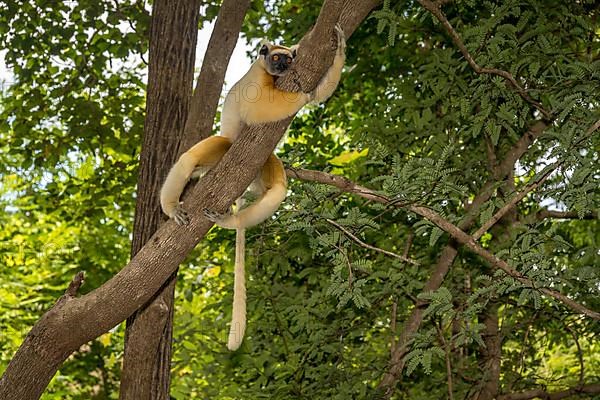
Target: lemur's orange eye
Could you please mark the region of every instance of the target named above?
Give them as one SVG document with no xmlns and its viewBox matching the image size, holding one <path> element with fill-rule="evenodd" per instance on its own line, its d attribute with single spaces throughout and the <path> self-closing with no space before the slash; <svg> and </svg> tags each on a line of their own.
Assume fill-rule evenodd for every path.
<svg viewBox="0 0 600 400">
<path fill-rule="evenodd" d="M 287 57 L 287 63 L 290 64 L 292 63 L 292 58 L 291 57 Z"/>
<path fill-rule="evenodd" d="M 280 59 L 279 55 L 273 55 L 272 59 L 274 60 L 272 61 L 279 61 L 279 57 Z"/>
</svg>

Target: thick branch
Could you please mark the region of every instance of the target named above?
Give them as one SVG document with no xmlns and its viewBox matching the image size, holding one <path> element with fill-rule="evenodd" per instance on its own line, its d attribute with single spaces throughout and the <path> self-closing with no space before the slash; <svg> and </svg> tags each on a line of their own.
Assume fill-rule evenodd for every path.
<svg viewBox="0 0 600 400">
<path fill-rule="evenodd" d="M 333 61 L 336 39 L 335 41 L 334 24 L 339 23 L 343 30 L 347 40 L 370 11 L 379 4 L 381 0 L 325 0 L 318 18 L 312 30 L 305 35 L 299 43 L 298 55 L 290 72 L 278 80 L 276 85 L 280 89 L 292 92 L 302 91 L 307 93 L 312 91 L 317 85 Z M 329 37 L 330 41 L 323 41 Z M 330 45 L 319 45 L 326 43 Z"/>
<path fill-rule="evenodd" d="M 393 393 L 395 382 L 401 374 L 404 367 L 404 357 L 407 351 L 410 340 L 419 328 L 423 318 L 423 312 L 427 304 L 420 299 L 404 324 L 402 332 L 391 357 L 389 369 L 384 375 L 378 387 L 384 391 L 385 398 L 391 397 Z M 528 130 L 506 154 L 503 160 L 495 169 L 495 179 L 502 180 L 512 172 L 515 164 L 527 151 L 533 142 L 544 133 L 548 125 L 542 121 L 537 121 Z M 452 239 L 442 250 L 430 277 L 424 285 L 423 292 L 429 292 L 439 289 L 457 254 L 457 243 Z M 481 206 L 493 195 L 496 180 L 490 180 L 484 184 L 479 192 L 467 208 L 467 213 L 458 225 L 461 230 L 469 230 L 476 220 Z"/>
<path fill-rule="evenodd" d="M 480 207 L 493 195 L 497 182 L 502 180 L 513 172 L 515 164 L 528 150 L 535 140 L 543 134 L 548 126 L 548 124 L 542 121 L 536 121 L 525 133 L 511 148 L 506 154 L 503 160 L 495 167 L 494 172 L 495 177 L 487 181 L 482 187 L 471 203 L 467 205 L 467 214 L 457 226 L 463 230 L 468 230 L 477 219 Z"/>
<path fill-rule="evenodd" d="M 410 337 L 416 332 L 422 320 L 423 310 L 427 304 L 419 300 L 405 324 L 397 345 L 390 360 L 390 368 L 378 386 L 385 391 L 384 397 L 389 398 L 393 393 L 393 385 L 403 368 L 403 358 L 406 353 Z M 389 203 L 389 199 L 371 190 L 359 185 L 344 177 L 318 171 L 291 169 L 287 168 L 288 177 L 313 181 L 338 187 L 344 191 L 357 194 L 364 198 L 386 204 Z M 434 271 L 424 287 L 424 291 L 438 289 L 457 253 L 455 245 L 452 240 L 451 243 L 444 248 Z M 412 207 L 412 211 L 429 218 L 444 230 L 448 229 L 453 237 L 458 236 L 466 243 L 472 241 L 479 247 L 470 236 L 460 230 L 434 213 L 430 214 L 430 209 Z M 548 289 L 542 289 L 543 292 L 556 298 L 578 311 L 597 319 L 599 317 L 598 313 L 591 311 L 557 292 L 547 293 Z M 525 152 L 527 148 L 519 146 L 519 150 L 512 153 L 517 158 Z M 478 205 L 486 201 L 487 192 L 483 192 L 476 199 L 480 198 Z M 461 222 L 461 226 L 469 226 L 469 217 Z M 502 266 L 513 274 L 512 269 L 505 262 Z M 494 266 L 500 267 L 495 262 Z"/>
<path fill-rule="evenodd" d="M 538 211 L 535 215 L 536 220 L 543 220 L 547 218 L 566 219 L 598 219 L 599 215 L 599 211 L 595 211 L 586 214 L 580 217 L 578 212 L 570 211 L 558 211 L 552 210 L 545 209 Z"/>
<path fill-rule="evenodd" d="M 197 141 L 210 135 L 227 66 L 236 43 L 243 20 L 250 1 L 225 0 L 220 8 L 204 59 L 194 95 L 191 96 L 197 34 L 199 2 L 178 3 L 184 8 L 183 13 L 177 13 L 178 7 L 171 6 L 163 13 L 178 19 L 177 23 L 166 22 L 153 16 L 153 34 L 150 53 L 150 80 L 159 82 L 171 79 L 180 83 L 175 88 L 158 86 L 156 91 L 149 84 L 146 119 L 149 123 L 145 124 L 144 145 L 142 149 L 142 170 L 151 171 L 150 178 L 141 176 L 138 192 L 136 219 L 143 223 L 137 223 L 132 250 L 133 255 L 157 229 L 162 216 L 158 208 L 157 191 L 178 155 L 176 149 L 185 150 Z M 169 387 L 174 295 L 177 272 L 174 272 L 152 301 L 127 319 L 127 324 L 120 391 L 120 400 L 145 398 L 168 399 Z M 166 35 L 163 29 L 175 28 L 177 37 Z M 178 102 L 185 103 L 180 112 L 172 112 Z M 170 64 L 185 65 L 184 70 L 172 68 Z M 150 183 L 154 186 L 142 191 Z M 165 53 L 172 54 L 174 57 L 166 57 Z M 155 2 L 154 7 L 159 7 L 159 2 Z"/>
<path fill-rule="evenodd" d="M 404 357 L 407 351 L 410 340 L 418 330 L 423 319 L 423 311 L 427 304 L 420 299 L 404 324 L 402 332 L 390 359 L 390 364 L 378 387 L 383 390 L 385 398 L 391 397 L 394 391 L 394 386 L 404 367 Z M 494 179 L 502 180 L 514 170 L 515 163 L 525 154 L 536 139 L 543 135 L 549 125 L 543 121 L 536 121 L 528 130 L 506 154 L 502 162 L 496 166 L 494 173 Z M 442 250 L 432 273 L 423 288 L 423 293 L 439 289 L 457 254 L 457 243 L 452 239 Z M 461 230 L 469 230 L 476 220 L 481 206 L 493 195 L 496 180 L 488 180 L 483 186 L 472 202 L 466 207 L 467 213 L 458 225 Z M 592 132 L 600 127 L 600 120 L 587 131 Z"/>
<path fill-rule="evenodd" d="M 514 170 L 515 163 L 521 158 L 530 147 L 536 139 L 538 139 L 545 131 L 548 128 L 549 124 L 543 121 L 536 121 L 512 147 L 507 153 L 502 161 L 498 166 L 497 170 L 499 175 L 497 179 L 501 179 L 506 176 L 512 171 Z"/>
<path fill-rule="evenodd" d="M 520 201 L 529 193 L 536 189 L 544 183 L 554 171 L 562 165 L 563 161 L 558 161 L 548 167 L 546 171 L 538 181 L 527 186 L 515 196 L 493 216 L 480 227 L 473 235 L 474 239 L 479 239 L 483 234 L 493 226 L 502 218 Z M 515 157 L 519 154 L 522 154 L 529 146 L 543 131 L 546 125 L 542 122 L 538 122 L 532 129 L 517 142 L 500 167 L 500 173 L 503 174 L 513 170 L 513 166 L 516 161 Z M 571 214 L 544 210 L 536 214 L 537 219 L 543 219 L 550 216 L 555 216 L 559 218 L 566 218 L 567 215 L 575 215 L 570 218 L 576 218 L 578 214 L 574 213 Z M 592 135 L 596 130 L 600 128 L 600 120 L 598 120 L 587 129 L 585 134 L 580 141 Z M 517 151 L 513 150 L 521 149 Z"/>
<path fill-rule="evenodd" d="M 538 398 L 546 400 L 558 400 L 584 394 L 595 394 L 600 393 L 600 383 L 595 383 L 572 388 L 563 391 L 555 392 L 551 392 L 541 389 L 531 390 L 519 393 L 504 394 L 497 397 L 498 400 L 526 400 Z"/>
<path fill-rule="evenodd" d="M 498 314 L 499 306 L 497 301 L 491 301 L 487 306 L 478 316 L 478 320 L 483 322 L 483 329 L 481 333 L 484 345 L 480 346 L 478 360 L 479 368 L 483 371 L 481 383 L 473 394 L 468 398 L 472 400 L 491 400 L 495 399 L 499 389 L 501 369 L 501 360 L 502 340 L 499 334 L 499 319 Z"/>
<path fill-rule="evenodd" d="M 154 234 L 162 222 L 162 215 L 157 194 L 170 166 L 175 162 L 180 141 L 182 137 L 190 103 L 196 48 L 200 1 L 155 0 L 152 12 L 145 122 L 137 190 L 133 237 L 131 249 L 132 256 L 138 252 Z M 150 303 L 145 305 L 127 319 L 124 351 L 119 395 L 121 400 L 131 400 L 144 399 L 163 400 L 168 398 L 170 382 L 170 367 L 172 335 L 173 295 L 176 277 L 176 272 L 169 279 L 170 284 L 163 288 Z"/>
<path fill-rule="evenodd" d="M 358 194 L 362 197 L 388 205 L 401 208 L 405 208 L 425 218 L 439 227 L 446 232 L 450 234 L 452 238 L 489 262 L 491 266 L 500 269 L 526 286 L 532 288 L 536 288 L 536 284 L 514 269 L 503 260 L 500 259 L 479 245 L 474 238 L 463 231 L 442 217 L 434 211 L 425 207 L 414 205 L 401 205 L 397 204 L 388 198 L 364 187 L 355 184 L 351 181 L 342 177 L 318 171 L 294 170 L 292 176 L 306 180 L 311 180 L 339 187 L 345 191 Z M 596 320 L 600 320 L 600 313 L 591 310 L 560 293 L 554 290 L 546 288 L 540 288 L 539 291 L 558 300 L 572 309 L 589 317 Z"/>
<path fill-rule="evenodd" d="M 404 324 L 403 329 L 390 361 L 389 369 L 384 375 L 378 387 L 385 391 L 385 397 L 389 398 L 393 394 L 395 382 L 400 375 L 404 367 L 404 358 L 411 338 L 418 330 L 423 319 L 423 312 L 427 302 L 419 300 Z M 542 121 L 537 121 L 528 130 L 506 154 L 503 160 L 495 169 L 495 179 L 503 179 L 513 171 L 514 165 L 527 151 L 533 142 L 544 133 L 548 125 Z M 433 291 L 439 289 L 457 254 L 457 243 L 452 239 L 442 250 L 431 275 L 425 284 L 423 292 Z M 488 180 L 483 186 L 472 202 L 467 206 L 467 214 L 458 225 L 461 230 L 469 230 L 477 219 L 480 207 L 492 196 L 495 185 L 495 180 Z"/>
</svg>

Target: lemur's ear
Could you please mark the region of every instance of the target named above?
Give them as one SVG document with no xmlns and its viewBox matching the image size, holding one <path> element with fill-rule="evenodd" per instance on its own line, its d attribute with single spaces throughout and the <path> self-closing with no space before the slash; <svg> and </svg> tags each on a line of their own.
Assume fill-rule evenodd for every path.
<svg viewBox="0 0 600 400">
<path fill-rule="evenodd" d="M 290 49 L 292 57 L 294 58 L 298 55 L 297 54 L 298 45 L 293 45 L 295 46 L 291 46 Z"/>
<path fill-rule="evenodd" d="M 269 51 L 269 42 L 265 39 L 264 38 L 261 42 L 261 46 L 259 51 L 259 55 L 267 55 Z"/>
</svg>

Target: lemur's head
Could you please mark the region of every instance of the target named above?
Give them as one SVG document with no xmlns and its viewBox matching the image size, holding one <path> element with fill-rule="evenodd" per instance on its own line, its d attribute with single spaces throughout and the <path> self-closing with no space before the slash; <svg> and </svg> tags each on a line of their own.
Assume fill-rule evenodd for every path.
<svg viewBox="0 0 600 400">
<path fill-rule="evenodd" d="M 262 64 L 263 68 L 271 75 L 276 76 L 284 76 L 289 70 L 289 68 L 293 63 L 296 53 L 297 45 L 290 47 L 279 46 L 263 40 L 259 53 L 259 60 Z"/>
</svg>

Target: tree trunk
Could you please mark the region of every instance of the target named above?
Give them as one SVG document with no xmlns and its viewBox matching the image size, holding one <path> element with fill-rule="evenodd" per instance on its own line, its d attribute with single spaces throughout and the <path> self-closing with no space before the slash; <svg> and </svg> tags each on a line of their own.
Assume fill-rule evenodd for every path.
<svg viewBox="0 0 600 400">
<path fill-rule="evenodd" d="M 153 22 L 151 43 L 155 48 L 155 59 L 150 53 L 150 70 L 154 68 L 159 71 L 165 67 L 176 71 L 174 75 L 181 78 L 182 85 L 174 84 L 174 91 L 168 90 L 163 94 L 156 90 L 152 91 L 149 83 L 144 145 L 142 151 L 132 255 L 142 247 L 158 227 L 160 211 L 156 212 L 159 203 L 157 194 L 170 166 L 178 156 L 198 141 L 210 136 L 217 107 L 228 63 L 236 44 L 244 17 L 251 0 L 236 1 L 228 0 L 223 3 L 218 15 L 188 112 L 177 113 L 176 129 L 169 123 L 171 119 L 163 114 L 165 95 L 171 95 L 174 105 L 181 101 L 181 94 L 190 95 L 192 75 L 188 68 L 193 66 L 194 58 L 174 57 L 182 62 L 172 66 L 162 60 L 165 51 L 175 54 L 182 53 L 186 57 L 189 53 L 188 48 L 197 44 L 197 4 L 186 6 Z M 169 390 L 174 294 L 177 271 L 169 279 L 151 303 L 128 318 L 121 387 L 121 399 L 167 399 Z M 163 26 L 169 26 L 169 19 L 181 21 L 179 30 L 173 34 L 175 41 L 182 40 L 177 49 L 169 48 L 169 43 L 162 38 L 165 33 Z M 154 151 L 165 149 L 162 159 L 162 164 L 156 165 L 152 163 Z M 149 78 L 162 79 L 161 73 Z M 182 130 L 181 117 L 185 122 Z M 153 101 L 152 109 L 150 103 L 151 96 Z"/>
<path fill-rule="evenodd" d="M 484 328 L 482 335 L 485 345 L 481 350 L 481 363 L 480 367 L 484 374 L 484 378 L 481 389 L 472 398 L 472 400 L 492 400 L 496 398 L 499 389 L 500 373 L 501 351 L 501 338 L 499 332 L 498 309 L 498 303 L 494 302 L 488 306 L 481 316 L 483 320 Z"/>
<path fill-rule="evenodd" d="M 187 118 L 192 89 L 200 1 L 158 0 L 154 2 L 150 31 L 149 68 L 143 145 L 140 158 L 140 170 L 137 188 L 137 198 L 132 247 L 132 258 L 139 251 L 157 230 L 162 218 L 158 194 L 164 178 L 175 161 Z M 168 399 L 169 388 L 174 289 L 177 271 L 175 271 L 153 299 L 127 319 L 124 356 L 121 380 L 120 398 L 129 400 L 150 399 Z"/>
</svg>

